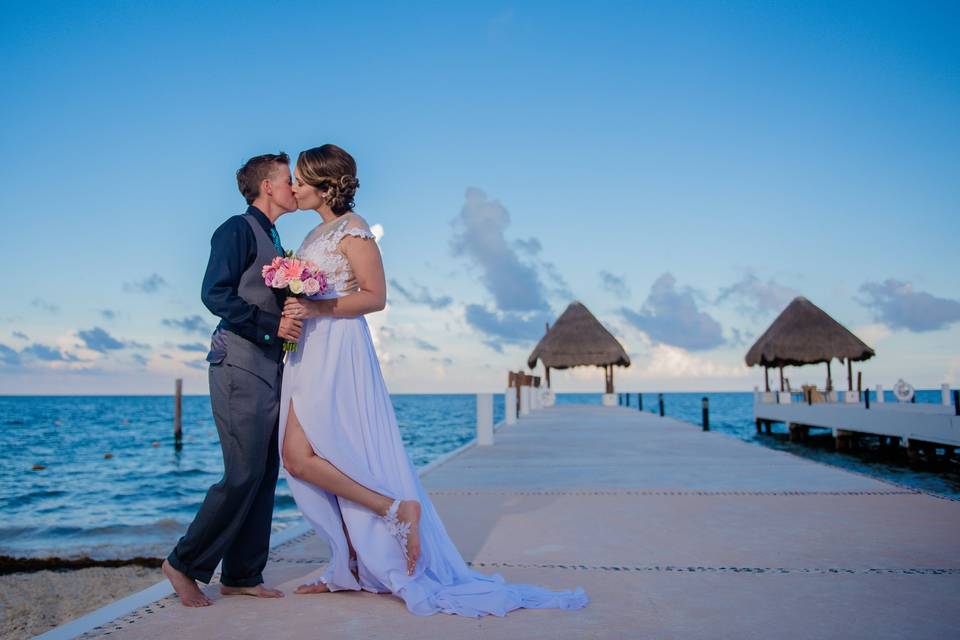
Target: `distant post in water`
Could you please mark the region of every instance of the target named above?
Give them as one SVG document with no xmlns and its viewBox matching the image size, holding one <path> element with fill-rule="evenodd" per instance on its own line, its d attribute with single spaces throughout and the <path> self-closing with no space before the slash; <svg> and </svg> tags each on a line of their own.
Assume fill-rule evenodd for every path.
<svg viewBox="0 0 960 640">
<path fill-rule="evenodd" d="M 708 397 L 702 397 L 702 425 L 703 431 L 709 431 L 709 401 Z"/>
<path fill-rule="evenodd" d="M 476 400 L 477 404 L 477 444 L 483 446 L 489 446 L 494 444 L 493 415 L 493 399 L 492 394 L 486 393 L 477 394 Z"/>
<path fill-rule="evenodd" d="M 662 393 L 658 394 L 659 414 L 662 418 L 665 414 L 664 409 L 664 398 Z"/>
<path fill-rule="evenodd" d="M 954 390 L 953 393 L 953 401 L 955 413 L 956 416 L 960 416 L 960 391 Z"/>
<path fill-rule="evenodd" d="M 638 410 L 642 411 L 643 409 L 643 398 L 642 393 L 637 393 L 638 399 Z"/>
<path fill-rule="evenodd" d="M 175 447 L 179 449 L 182 445 L 182 379 L 175 379 L 174 433 Z"/>
</svg>

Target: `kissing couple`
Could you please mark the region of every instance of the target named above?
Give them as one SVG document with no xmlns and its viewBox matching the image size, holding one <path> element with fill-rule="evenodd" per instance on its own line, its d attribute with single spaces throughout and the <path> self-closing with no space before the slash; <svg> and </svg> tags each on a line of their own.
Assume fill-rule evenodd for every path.
<svg viewBox="0 0 960 640">
<path fill-rule="evenodd" d="M 276 482 L 281 462 L 300 512 L 330 546 L 331 560 L 318 580 L 298 587 L 295 594 L 319 594 L 344 590 L 394 594 L 415 614 L 503 615 L 517 608 L 579 609 L 589 601 L 582 589 L 554 592 L 538 586 L 506 583 L 499 575 L 486 576 L 468 568 L 443 526 L 405 449 L 364 315 L 386 307 L 386 279 L 379 249 L 367 222 L 352 209 L 359 184 L 355 159 L 340 147 L 328 144 L 301 152 L 291 177 L 289 158 L 285 153 L 256 156 L 237 170 L 238 188 L 249 206 L 244 214 L 231 217 L 213 233 L 210 256 L 202 286 L 202 302 L 221 321 L 213 333 L 208 357 L 211 406 L 223 450 L 224 476 L 210 488 L 192 523 L 163 564 L 163 570 L 184 605 L 195 608 L 213 604 L 195 582 L 208 583 L 221 560 L 221 594 L 281 598 L 284 592 L 265 586 L 262 573 L 267 562 Z M 301 243 L 296 256 L 315 263 L 326 276 L 329 287 L 317 295 L 297 299 L 265 284 L 261 269 L 285 253 L 274 224 L 280 216 L 299 209 L 316 211 L 322 220 Z M 283 363 L 283 340 L 299 344 Z"/>
</svg>

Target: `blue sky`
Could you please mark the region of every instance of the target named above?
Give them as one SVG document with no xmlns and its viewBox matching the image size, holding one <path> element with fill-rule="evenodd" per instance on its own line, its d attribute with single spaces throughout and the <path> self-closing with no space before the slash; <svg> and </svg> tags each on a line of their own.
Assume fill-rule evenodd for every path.
<svg viewBox="0 0 960 640">
<path fill-rule="evenodd" d="M 0 35 L 0 63 L 7 81 L 0 107 L 2 248 L 11 274 L 0 282 L 0 390 L 4 393 L 168 393 L 176 376 L 195 394 L 206 390 L 202 350 L 214 321 L 198 300 L 212 229 L 244 206 L 232 175 L 246 157 L 279 149 L 290 153 L 331 141 L 348 149 L 360 163 L 357 211 L 384 230 L 381 244 L 390 285 L 388 310 L 370 317 L 390 389 L 396 392 L 478 391 L 502 388 L 507 370 L 521 367 L 546 323 L 575 299 L 584 302 L 626 345 L 635 365 L 617 375 L 621 390 L 750 389 L 762 376 L 742 366 L 744 352 L 795 294 L 805 295 L 867 341 L 879 355 L 863 367 L 865 383 L 892 385 L 900 376 L 920 386 L 960 383 L 960 258 L 960 10 L 952 3 L 598 3 L 586 11 L 581 3 L 375 4 L 319 3 L 37 3 L 5 3 Z M 285 245 L 294 248 L 319 218 L 310 211 L 286 215 L 278 224 Z M 559 390 L 601 390 L 603 377 L 597 370 L 574 370 L 554 377 Z M 819 367 L 787 371 L 794 382 L 823 382 Z"/>
</svg>

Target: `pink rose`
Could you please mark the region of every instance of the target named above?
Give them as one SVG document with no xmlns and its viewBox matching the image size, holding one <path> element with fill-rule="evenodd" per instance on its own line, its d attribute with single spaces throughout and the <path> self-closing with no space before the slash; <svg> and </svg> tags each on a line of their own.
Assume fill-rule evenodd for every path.
<svg viewBox="0 0 960 640">
<path fill-rule="evenodd" d="M 289 281 L 283 269 L 276 271 L 271 286 L 275 288 L 283 288 L 288 285 Z"/>
<path fill-rule="evenodd" d="M 276 270 L 270 268 L 270 265 L 265 265 L 262 271 L 262 276 L 266 285 L 271 288 L 274 277 L 276 273 Z"/>
<path fill-rule="evenodd" d="M 321 287 L 319 282 L 313 278 L 308 278 L 303 281 L 303 291 L 307 296 L 311 296 L 315 295 L 320 292 Z"/>
</svg>

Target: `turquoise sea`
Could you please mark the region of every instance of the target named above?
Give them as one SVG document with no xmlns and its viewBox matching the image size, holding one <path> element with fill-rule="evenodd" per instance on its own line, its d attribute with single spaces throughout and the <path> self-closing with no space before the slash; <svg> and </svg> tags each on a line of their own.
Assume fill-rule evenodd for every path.
<svg viewBox="0 0 960 640">
<path fill-rule="evenodd" d="M 184 397 L 184 444 L 179 451 L 174 448 L 172 429 L 173 398 L 165 397 L 9 397 L 0 397 L 0 555 L 28 558 L 89 556 L 97 560 L 164 556 L 192 518 L 208 487 L 219 480 L 222 470 L 220 447 L 207 396 Z M 790 444 L 783 433 L 759 436 L 754 433 L 751 393 L 666 393 L 666 415 L 700 424 L 702 396 L 710 398 L 711 428 L 762 446 L 774 447 L 929 491 L 960 497 L 960 477 L 953 462 L 928 469 L 911 468 L 898 459 L 870 450 L 855 455 L 834 453 L 825 437 L 804 445 Z M 404 442 L 418 467 L 470 441 L 475 436 L 475 395 L 393 395 L 393 401 Z M 277 488 L 275 527 L 281 529 L 297 518 L 296 506 L 282 477 Z M 558 403 L 600 403 L 600 394 L 558 394 Z M 939 390 L 918 392 L 919 402 L 939 402 Z M 494 421 L 503 419 L 503 395 L 494 399 Z M 656 394 L 644 394 L 644 411 L 656 410 Z M 631 394 L 631 406 L 636 409 L 636 394 Z"/>
</svg>

